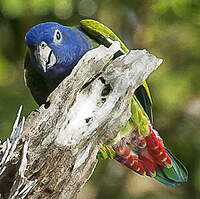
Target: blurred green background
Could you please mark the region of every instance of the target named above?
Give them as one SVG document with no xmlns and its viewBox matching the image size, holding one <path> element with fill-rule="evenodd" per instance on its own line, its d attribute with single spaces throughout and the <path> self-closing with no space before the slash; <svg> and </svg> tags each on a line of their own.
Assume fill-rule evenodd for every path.
<svg viewBox="0 0 200 199">
<path fill-rule="evenodd" d="M 80 199 L 161 199 L 191 198 L 195 199 L 200 198 L 200 121 L 200 79 L 200 71 L 199 67 L 200 57 L 200 0 L 147 0 L 47 0 L 0 0 L 0 138 L 4 140 L 9 134 L 19 106 L 21 103 L 24 107 L 23 115 L 27 115 L 37 106 L 34 102 L 27 88 L 25 88 L 23 81 L 23 59 L 25 48 L 24 38 L 25 34 L 32 26 L 42 22 L 51 21 L 56 21 L 68 25 L 73 25 L 78 24 L 81 19 L 89 17 L 99 20 L 108 26 L 119 35 L 129 48 L 134 49 L 146 49 L 155 55 L 165 60 L 160 68 L 150 76 L 148 80 L 152 93 L 154 105 L 154 120 L 155 126 L 159 131 L 167 146 L 178 158 L 182 160 L 188 169 L 189 173 L 189 178 L 187 183 L 177 188 L 169 188 L 149 178 L 139 176 L 112 160 L 99 163 L 91 179 L 82 190 L 79 195 Z"/>
</svg>

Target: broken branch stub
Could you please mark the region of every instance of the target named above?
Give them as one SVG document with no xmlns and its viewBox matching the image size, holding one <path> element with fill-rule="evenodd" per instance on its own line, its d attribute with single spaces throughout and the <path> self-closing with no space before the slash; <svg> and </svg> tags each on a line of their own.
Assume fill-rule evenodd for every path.
<svg viewBox="0 0 200 199">
<path fill-rule="evenodd" d="M 61 83 L 49 97 L 50 105 L 46 110 L 44 104 L 40 107 L 38 112 L 32 112 L 26 120 L 23 132 L 20 135 L 20 139 L 28 141 L 24 149 L 22 161 L 25 162 L 16 176 L 21 176 L 13 183 L 12 190 L 12 198 L 18 198 L 17 193 L 23 190 L 27 198 L 75 198 L 80 189 L 85 183 L 92 173 L 97 162 L 96 157 L 97 152 L 102 144 L 109 139 L 114 138 L 130 117 L 129 102 L 132 95 L 135 90 L 148 76 L 153 71 L 161 64 L 162 60 L 150 54 L 145 50 L 135 50 L 119 57 L 112 62 L 110 61 L 116 52 L 120 50 L 120 46 L 118 42 L 114 42 L 109 49 L 103 46 L 92 50 L 85 54 L 68 77 Z M 18 144 L 24 144 L 19 142 Z"/>
</svg>

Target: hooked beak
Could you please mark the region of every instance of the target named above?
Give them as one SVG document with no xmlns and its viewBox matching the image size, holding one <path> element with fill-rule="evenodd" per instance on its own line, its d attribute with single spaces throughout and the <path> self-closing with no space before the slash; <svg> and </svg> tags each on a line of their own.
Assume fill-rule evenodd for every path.
<svg viewBox="0 0 200 199">
<path fill-rule="evenodd" d="M 37 62 L 38 62 L 40 66 L 43 70 L 45 72 L 46 72 L 48 68 L 52 67 L 56 62 L 56 58 L 52 50 L 46 43 L 47 42 L 42 41 L 37 47 L 35 51 L 34 52 L 35 57 Z"/>
</svg>

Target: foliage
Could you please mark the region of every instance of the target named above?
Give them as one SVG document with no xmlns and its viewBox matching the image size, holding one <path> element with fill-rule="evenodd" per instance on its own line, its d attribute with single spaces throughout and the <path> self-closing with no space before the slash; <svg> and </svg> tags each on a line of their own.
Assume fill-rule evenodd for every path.
<svg viewBox="0 0 200 199">
<path fill-rule="evenodd" d="M 25 49 L 24 36 L 27 31 L 34 25 L 46 21 L 56 21 L 61 23 L 70 25 L 77 24 L 82 18 L 91 17 L 100 21 L 109 26 L 131 48 L 145 48 L 157 56 L 163 58 L 164 62 L 158 70 L 151 75 L 149 81 L 153 98 L 154 108 L 154 122 L 165 142 L 174 154 L 186 164 L 190 175 L 188 183 L 175 189 L 168 188 L 150 179 L 136 176 L 130 171 L 112 160 L 100 162 L 92 179 L 85 187 L 80 195 L 80 198 L 114 198 L 118 199 L 131 198 L 187 198 L 197 198 L 200 194 L 200 158 L 198 157 L 200 153 L 200 133 L 199 129 L 200 125 L 200 83 L 199 79 L 200 73 L 199 67 L 200 41 L 200 16 L 199 12 L 200 6 L 200 1 L 196 0 L 170 0 L 166 1 L 158 0 L 134 0 L 136 1 L 126 0 L 122 1 L 118 0 L 34 0 L 0 0 L 0 36 L 1 40 L 0 51 L 0 134 L 1 139 L 5 139 L 10 131 L 18 108 L 21 103 L 24 107 L 24 114 L 26 115 L 37 106 L 34 102 L 27 88 L 25 88 L 23 81 L 23 58 Z"/>
</svg>

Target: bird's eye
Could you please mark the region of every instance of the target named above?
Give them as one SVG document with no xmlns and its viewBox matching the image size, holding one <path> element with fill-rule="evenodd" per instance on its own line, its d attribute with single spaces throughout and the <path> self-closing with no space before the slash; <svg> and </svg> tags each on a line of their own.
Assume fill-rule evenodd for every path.
<svg viewBox="0 0 200 199">
<path fill-rule="evenodd" d="M 61 32 L 57 29 L 56 31 L 55 29 L 54 38 L 53 39 L 55 43 L 60 43 L 60 42 L 62 38 Z"/>
</svg>

